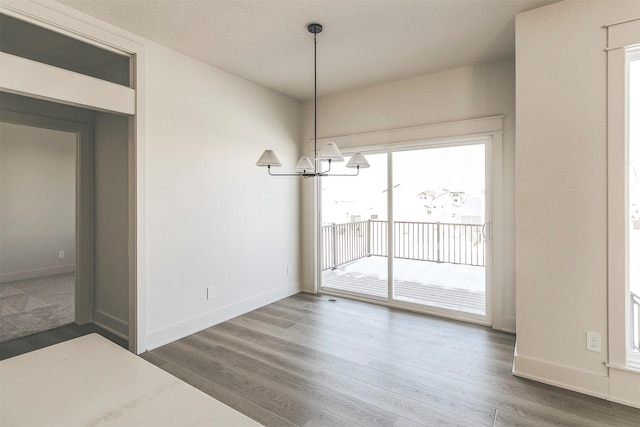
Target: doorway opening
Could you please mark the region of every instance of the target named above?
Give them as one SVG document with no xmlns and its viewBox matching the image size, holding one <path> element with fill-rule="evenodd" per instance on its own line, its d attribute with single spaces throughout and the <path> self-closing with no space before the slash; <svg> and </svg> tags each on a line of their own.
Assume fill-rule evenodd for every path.
<svg viewBox="0 0 640 427">
<path fill-rule="evenodd" d="M 0 128 L 2 132 L 0 197 L 1 201 L 0 246 L 2 253 L 0 264 L 0 343 L 72 323 L 79 325 L 93 324 L 123 340 L 130 340 L 130 255 L 129 250 L 130 178 L 130 156 L 129 117 L 70 106 L 7 93 L 0 93 Z M 65 182 L 65 193 L 58 188 Z"/>
<path fill-rule="evenodd" d="M 76 133 L 4 122 L 0 122 L 0 194 L 1 198 L 0 221 L 0 342 L 6 341 L 75 322 L 76 212 Z"/>
</svg>

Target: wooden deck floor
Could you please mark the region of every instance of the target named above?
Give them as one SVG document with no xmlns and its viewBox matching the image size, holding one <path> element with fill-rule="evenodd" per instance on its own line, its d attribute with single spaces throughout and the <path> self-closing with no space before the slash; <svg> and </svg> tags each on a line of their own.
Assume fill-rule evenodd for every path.
<svg viewBox="0 0 640 427">
<path fill-rule="evenodd" d="M 519 378 L 511 374 L 515 336 L 489 328 L 392 309 L 386 307 L 338 298 L 333 303 L 326 297 L 298 294 L 146 353 L 142 357 L 266 426 L 378 426 L 401 427 L 432 426 L 537 426 L 638 426 L 640 410 Z"/>
<path fill-rule="evenodd" d="M 481 315 L 485 315 L 485 292 L 474 291 L 453 286 L 447 286 L 424 283 L 408 280 L 394 280 L 394 297 L 400 300 Z M 322 275 L 322 290 L 353 293 L 364 296 L 370 296 L 380 299 L 388 298 L 387 280 L 381 278 L 377 275 L 357 272 L 347 272 L 340 270 L 325 270 Z"/>
</svg>

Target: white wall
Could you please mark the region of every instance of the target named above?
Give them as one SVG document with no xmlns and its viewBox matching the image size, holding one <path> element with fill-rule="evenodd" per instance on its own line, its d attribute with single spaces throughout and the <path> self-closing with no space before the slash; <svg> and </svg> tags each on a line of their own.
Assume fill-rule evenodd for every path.
<svg viewBox="0 0 640 427">
<path fill-rule="evenodd" d="M 75 266 L 75 183 L 76 135 L 72 133 L 15 124 L 0 122 L 0 282 L 25 279 L 73 271 Z M 59 250 L 64 251 L 64 258 L 59 258 Z"/>
<path fill-rule="evenodd" d="M 269 177 L 265 169 L 253 166 L 265 148 L 275 149 L 282 161 L 293 164 L 299 154 L 300 138 L 300 103 L 158 45 L 148 43 L 147 117 L 148 129 L 147 157 L 148 313 L 149 347 L 157 346 L 299 291 L 300 262 L 299 179 Z M 206 300 L 206 286 L 215 286 L 215 298 Z M 293 266 L 292 275 L 287 275 L 287 265 Z"/>
<path fill-rule="evenodd" d="M 502 195 L 503 209 L 503 271 L 495 274 L 501 274 L 503 286 L 502 328 L 515 330 L 515 297 L 513 248 L 514 244 L 513 227 L 513 191 L 515 123 L 514 78 L 514 60 L 506 60 L 483 65 L 470 66 L 320 98 L 318 102 L 318 138 L 321 138 L 456 121 L 504 114 L 503 157 L 503 191 Z M 308 184 L 305 188 L 304 223 L 304 290 L 313 291 L 313 277 L 311 263 L 313 256 L 313 226 L 310 221 L 313 217 L 313 189 Z M 304 141 L 313 138 L 313 102 L 306 102 L 304 113 Z"/>
<path fill-rule="evenodd" d="M 293 163 L 298 158 L 301 144 L 301 106 L 298 102 L 54 2 L 31 2 L 6 0 L 14 13 L 22 10 L 25 14 L 138 54 L 139 70 L 136 127 L 133 131 L 141 139 L 136 142 L 136 234 L 138 238 L 136 251 L 138 300 L 137 304 L 141 336 L 136 338 L 138 352 L 161 345 L 299 291 L 300 253 L 300 183 L 298 179 L 268 177 L 265 170 L 254 165 L 265 147 L 275 149 L 284 162 Z M 68 102 L 94 106 L 95 99 L 89 96 L 88 100 L 64 99 Z M 206 286 L 215 286 L 215 298 L 206 300 Z M 21 83 L 35 85 L 20 78 Z M 28 86 L 23 93 L 32 93 Z"/>
<path fill-rule="evenodd" d="M 129 236 L 128 171 L 128 117 L 105 113 L 94 113 L 94 201 L 95 205 L 94 232 L 94 273 L 93 318 L 95 323 L 126 338 L 129 334 L 129 266 L 128 243 Z"/>
<path fill-rule="evenodd" d="M 607 360 L 607 174 L 606 32 L 602 25 L 640 16 L 640 1 L 575 1 L 562 2 L 517 15 L 516 64 L 516 211 L 517 352 L 513 371 L 519 375 L 607 398 L 609 390 L 608 370 L 604 364 Z M 586 331 L 596 331 L 602 335 L 602 353 L 586 351 Z M 636 378 L 636 397 L 640 381 Z"/>
</svg>

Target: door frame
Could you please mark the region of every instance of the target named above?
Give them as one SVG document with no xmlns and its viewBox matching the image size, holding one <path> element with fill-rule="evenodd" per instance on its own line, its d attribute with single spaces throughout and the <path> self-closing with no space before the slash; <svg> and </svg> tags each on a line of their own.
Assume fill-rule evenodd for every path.
<svg viewBox="0 0 640 427">
<path fill-rule="evenodd" d="M 486 196 L 487 218 L 491 219 L 487 241 L 488 248 L 487 252 L 486 315 L 480 318 L 472 316 L 462 316 L 454 312 L 439 310 L 426 310 L 427 307 L 395 300 L 383 301 L 350 295 L 349 298 L 405 310 L 423 313 L 490 326 L 496 329 L 503 329 L 502 295 L 502 140 L 504 115 L 475 119 L 380 131 L 318 139 L 320 147 L 325 142 L 332 141 L 339 145 L 345 154 L 351 154 L 356 151 L 375 153 L 405 150 L 416 148 L 459 145 L 474 141 L 485 140 L 485 170 L 487 183 Z M 335 294 L 320 290 L 321 280 L 320 262 L 321 252 L 321 180 L 317 179 L 314 188 L 314 201 L 316 214 L 314 232 L 315 267 L 314 282 L 314 293 L 325 294 Z M 393 172 L 388 170 L 389 176 Z"/>
</svg>

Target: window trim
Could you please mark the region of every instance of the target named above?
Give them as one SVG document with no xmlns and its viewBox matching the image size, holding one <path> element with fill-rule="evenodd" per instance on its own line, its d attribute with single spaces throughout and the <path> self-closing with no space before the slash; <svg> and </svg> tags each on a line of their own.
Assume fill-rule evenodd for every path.
<svg viewBox="0 0 640 427">
<path fill-rule="evenodd" d="M 330 141 L 336 142 L 341 148 L 342 154 L 351 154 L 356 151 L 371 153 L 408 150 L 422 147 L 427 142 L 432 148 L 439 144 L 463 144 L 468 141 L 486 138 L 489 150 L 486 156 L 489 187 L 491 204 L 489 214 L 492 218 L 491 231 L 491 258 L 486 261 L 491 267 L 491 278 L 487 304 L 487 324 L 495 329 L 515 333 L 515 319 L 505 316 L 503 309 L 503 298 L 502 269 L 503 240 L 502 193 L 502 163 L 503 115 L 498 115 L 458 121 L 429 124 L 425 125 L 319 138 L 317 142 L 321 144 Z M 313 188 L 314 211 L 313 220 L 313 259 L 311 267 L 313 284 L 313 293 L 318 293 L 320 289 L 320 264 L 319 237 L 321 233 L 321 224 L 319 220 L 321 211 L 321 180 L 315 180 Z M 306 151 L 313 153 L 313 140 L 308 140 Z M 403 306 L 401 308 L 414 309 L 416 308 Z"/>
<path fill-rule="evenodd" d="M 630 242 L 629 238 L 631 225 L 628 214 L 630 206 L 629 181 L 630 139 L 629 129 L 630 125 L 630 100 L 629 96 L 630 92 L 630 63 L 633 61 L 640 61 L 640 46 L 625 48 L 625 160 L 625 235 L 627 239 L 625 243 L 626 278 L 625 289 L 626 300 L 625 305 L 626 329 L 627 333 L 625 346 L 626 356 L 626 366 L 635 369 L 640 370 L 640 351 L 632 351 L 632 345 L 633 341 L 632 312 L 630 293 L 631 290 L 629 273 L 630 267 Z M 640 84 L 640 81 L 636 83 Z"/>
<path fill-rule="evenodd" d="M 628 372 L 640 373 L 640 354 L 631 351 L 630 309 L 629 294 L 629 257 L 628 180 L 628 66 L 630 58 L 640 58 L 640 39 L 637 45 L 631 46 L 616 46 L 607 50 L 608 72 L 607 94 L 608 98 L 608 126 L 607 143 L 608 157 L 607 161 L 608 177 L 608 333 L 609 367 Z"/>
</svg>

